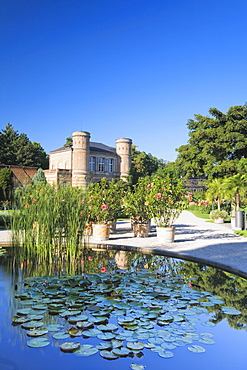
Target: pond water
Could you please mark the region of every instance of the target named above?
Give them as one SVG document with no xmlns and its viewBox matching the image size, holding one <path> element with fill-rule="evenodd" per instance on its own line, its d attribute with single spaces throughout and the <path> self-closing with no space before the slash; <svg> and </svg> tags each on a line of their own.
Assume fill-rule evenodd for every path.
<svg viewBox="0 0 247 370">
<path fill-rule="evenodd" d="M 247 339 L 246 327 L 247 323 L 247 280 L 208 266 L 161 256 L 110 250 L 97 251 L 85 248 L 79 260 L 69 264 L 55 259 L 52 265 L 25 258 L 14 258 L 9 255 L 0 258 L 0 370 L 86 369 L 159 369 L 163 368 L 199 370 L 209 369 L 239 370 L 247 368 L 247 359 L 246 355 Z M 79 349 L 70 352 L 73 346 Z"/>
</svg>

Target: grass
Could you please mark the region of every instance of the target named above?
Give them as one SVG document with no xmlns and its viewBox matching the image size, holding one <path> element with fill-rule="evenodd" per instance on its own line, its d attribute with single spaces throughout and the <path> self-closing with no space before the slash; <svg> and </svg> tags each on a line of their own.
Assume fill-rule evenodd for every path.
<svg viewBox="0 0 247 370">
<path fill-rule="evenodd" d="M 200 211 L 188 209 L 188 211 L 189 211 L 195 215 L 197 217 L 205 219 L 209 219 L 210 221 L 211 217 L 210 219 L 210 214 L 201 213 Z"/>
<path fill-rule="evenodd" d="M 235 231 L 235 234 L 245 237 L 247 237 L 247 230 L 239 230 Z"/>
</svg>

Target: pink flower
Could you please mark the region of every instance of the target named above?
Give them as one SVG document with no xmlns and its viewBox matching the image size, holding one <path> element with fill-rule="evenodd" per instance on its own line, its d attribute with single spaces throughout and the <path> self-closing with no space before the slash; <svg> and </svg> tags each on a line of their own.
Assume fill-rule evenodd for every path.
<svg viewBox="0 0 247 370">
<path fill-rule="evenodd" d="M 84 260 L 82 259 L 79 261 L 82 263 L 84 263 Z"/>
<path fill-rule="evenodd" d="M 91 260 L 94 258 L 92 256 L 88 256 L 88 260 L 92 261 Z"/>
<path fill-rule="evenodd" d="M 81 203 L 84 204 L 85 202 L 85 200 L 82 200 Z"/>
<path fill-rule="evenodd" d="M 108 209 L 108 206 L 106 205 L 102 205 L 101 209 L 102 207 L 102 210 L 104 210 Z"/>
<path fill-rule="evenodd" d="M 157 196 L 158 199 L 162 198 L 162 194 L 160 193 L 158 193 Z"/>
<path fill-rule="evenodd" d="M 102 267 L 101 270 L 101 272 L 106 272 L 106 268 L 104 267 Z"/>
<path fill-rule="evenodd" d="M 28 208 L 30 206 L 27 204 L 25 204 L 25 208 Z"/>
<path fill-rule="evenodd" d="M 166 191 L 168 189 L 166 188 L 162 188 L 162 190 Z"/>
<path fill-rule="evenodd" d="M 36 199 L 32 199 L 32 203 L 35 203 L 37 200 Z"/>
</svg>

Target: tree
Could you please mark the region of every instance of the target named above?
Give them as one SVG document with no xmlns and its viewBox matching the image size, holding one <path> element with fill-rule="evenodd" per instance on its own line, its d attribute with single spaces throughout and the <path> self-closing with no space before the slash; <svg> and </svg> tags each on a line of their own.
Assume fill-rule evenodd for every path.
<svg viewBox="0 0 247 370">
<path fill-rule="evenodd" d="M 19 134 L 17 130 L 16 132 L 11 124 L 7 124 L 6 128 L 0 131 L 0 164 L 6 165 L 29 166 L 36 167 L 40 167 L 44 169 L 48 168 L 48 157 L 44 150 L 39 143 L 33 142 L 30 141 L 26 134 L 23 133 Z"/>
<path fill-rule="evenodd" d="M 214 200 L 218 201 L 217 202 L 218 209 L 220 212 L 221 205 L 223 198 L 226 193 L 226 188 L 224 179 L 218 178 L 219 179 L 214 179 L 207 185 L 208 189 L 206 193 L 206 198 L 211 201 Z"/>
<path fill-rule="evenodd" d="M 10 168 L 4 168 L 0 170 L 0 196 L 1 200 L 9 200 L 9 202 L 12 198 L 13 184 L 13 173 Z"/>
<path fill-rule="evenodd" d="M 214 108 L 209 109 L 210 116 L 195 115 L 195 119 L 190 119 L 187 124 L 189 131 L 189 139 L 187 144 L 180 146 L 177 150 L 178 152 L 177 163 L 182 169 L 184 177 L 200 177 L 204 176 L 210 180 L 219 177 L 234 176 L 237 172 L 237 165 L 242 158 L 247 158 L 247 103 L 243 106 L 234 106 L 229 108 L 226 114 L 222 113 L 218 109 Z"/>
<path fill-rule="evenodd" d="M 47 182 L 44 172 L 42 169 L 43 168 L 39 168 L 37 173 L 34 176 L 31 183 L 32 183 L 32 185 L 46 184 Z"/>
<path fill-rule="evenodd" d="M 73 141 L 72 137 L 66 137 L 66 141 L 64 145 L 65 146 L 71 145 L 73 142 Z"/>
<path fill-rule="evenodd" d="M 229 198 L 233 200 L 236 207 L 236 211 L 240 209 L 240 203 L 241 197 L 246 195 L 247 189 L 247 174 L 241 175 L 243 174 L 237 174 L 233 176 L 226 179 L 225 183 L 226 193 L 228 194 Z"/>
<path fill-rule="evenodd" d="M 142 177 L 150 176 L 155 173 L 160 166 L 164 166 L 164 161 L 153 156 L 149 153 L 141 152 L 137 150 L 135 145 L 132 145 L 132 161 L 131 168 L 129 174 L 129 182 L 133 185 L 137 183 L 139 178 Z"/>
</svg>

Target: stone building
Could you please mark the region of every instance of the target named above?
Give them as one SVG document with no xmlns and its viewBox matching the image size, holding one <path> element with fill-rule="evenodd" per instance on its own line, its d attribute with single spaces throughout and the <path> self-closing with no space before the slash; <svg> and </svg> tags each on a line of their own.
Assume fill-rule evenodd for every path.
<svg viewBox="0 0 247 370">
<path fill-rule="evenodd" d="M 91 182 L 98 182 L 101 178 L 105 177 L 110 180 L 114 178 L 118 179 L 119 178 L 126 179 L 131 165 L 131 150 L 132 140 L 125 138 L 116 140 L 116 149 L 101 143 L 91 142 L 89 132 L 77 131 L 72 133 L 72 144 L 60 148 L 49 153 L 49 170 L 44 171 L 48 183 L 52 184 L 66 186 L 67 182 L 74 186 L 79 186 L 84 188 Z"/>
</svg>

